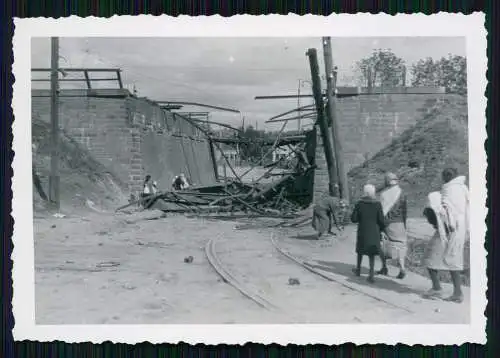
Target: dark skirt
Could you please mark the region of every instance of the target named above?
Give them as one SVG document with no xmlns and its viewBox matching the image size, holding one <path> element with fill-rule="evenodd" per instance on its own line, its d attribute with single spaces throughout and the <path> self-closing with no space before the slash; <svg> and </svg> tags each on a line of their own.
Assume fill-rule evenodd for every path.
<svg viewBox="0 0 500 358">
<path fill-rule="evenodd" d="M 380 249 L 380 244 L 364 244 L 361 239 L 360 241 L 359 238 L 356 243 L 356 253 L 360 255 L 365 255 L 372 256 L 379 255 L 380 253 L 381 247 Z"/>
</svg>

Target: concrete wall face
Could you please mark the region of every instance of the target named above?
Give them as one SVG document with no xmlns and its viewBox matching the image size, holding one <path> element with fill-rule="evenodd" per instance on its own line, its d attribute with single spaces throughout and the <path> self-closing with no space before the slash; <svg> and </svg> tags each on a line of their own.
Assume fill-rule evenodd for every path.
<svg viewBox="0 0 500 358">
<path fill-rule="evenodd" d="M 88 150 L 100 162 L 127 184 L 131 193 L 136 193 L 142 189 L 142 183 L 146 174 L 151 174 L 158 182 L 160 189 L 169 189 L 174 176 L 183 171 L 195 184 L 209 184 L 216 180 L 210 156 L 208 143 L 196 129 L 187 122 L 181 119 L 175 120 L 172 114 L 166 113 L 158 106 L 152 102 L 131 97 L 125 98 L 99 98 L 83 96 L 79 97 L 60 97 L 60 126 L 67 134 Z M 32 97 L 32 116 L 50 123 L 50 97 Z"/>
<path fill-rule="evenodd" d="M 367 95 L 356 97 L 349 97 L 341 99 L 337 102 L 337 117 L 339 121 L 346 166 L 347 171 L 363 163 L 366 157 L 370 157 L 386 146 L 391 143 L 392 139 L 398 136 L 404 131 L 412 127 L 425 109 L 437 100 L 445 96 L 441 94 L 432 95 L 412 94 L 381 94 L 379 95 Z"/>
<path fill-rule="evenodd" d="M 128 144 L 130 135 L 130 129 L 127 125 L 127 109 L 123 99 L 109 99 L 86 97 L 61 97 L 60 102 L 60 127 L 72 138 L 84 148 L 90 151 L 95 159 L 103 164 L 125 182 L 127 182 L 130 168 L 131 154 Z M 50 123 L 50 97 L 32 97 L 32 112 L 34 117 Z"/>
<path fill-rule="evenodd" d="M 423 116 L 428 107 L 432 106 L 435 102 L 441 100 L 446 95 L 440 94 L 381 94 L 377 95 L 367 95 L 342 98 L 337 101 L 336 113 L 340 129 L 340 134 L 344 154 L 344 164 L 346 172 L 359 165 L 385 147 L 390 144 L 392 140 L 408 129 L 415 125 L 417 120 Z M 321 135 L 318 128 L 318 134 L 316 152 L 316 163 L 318 167 L 315 171 L 314 196 L 315 200 L 324 193 L 328 193 L 328 174 Z"/>
<path fill-rule="evenodd" d="M 163 110 L 155 104 L 145 99 L 131 98 L 127 98 L 127 103 L 131 124 L 136 135 L 137 148 L 142 159 L 141 168 L 142 177 L 140 181 L 137 180 L 138 166 L 135 170 L 132 180 L 133 190 L 141 190 L 143 175 L 150 174 L 158 182 L 158 186 L 162 189 L 170 189 L 173 178 L 180 173 L 185 173 L 192 183 L 199 185 L 207 185 L 215 182 L 215 174 L 210 155 L 208 142 L 200 131 L 183 119 Z"/>
</svg>

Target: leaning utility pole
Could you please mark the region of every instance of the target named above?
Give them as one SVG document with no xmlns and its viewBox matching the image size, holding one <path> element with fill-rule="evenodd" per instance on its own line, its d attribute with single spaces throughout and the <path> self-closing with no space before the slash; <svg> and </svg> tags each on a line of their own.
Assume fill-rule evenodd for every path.
<svg viewBox="0 0 500 358">
<path fill-rule="evenodd" d="M 59 86 L 58 80 L 59 68 L 59 38 L 55 37 L 51 37 L 51 44 L 51 108 L 51 170 L 49 180 L 49 200 L 56 210 L 60 210 L 60 194 L 59 157 Z"/>
<path fill-rule="evenodd" d="M 338 122 L 336 116 L 336 90 L 337 70 L 333 68 L 333 61 L 330 37 L 323 37 L 323 45 L 325 68 L 327 83 L 327 87 L 326 96 L 328 101 L 327 106 L 327 114 L 329 118 L 329 124 L 331 127 L 335 161 L 337 166 L 336 171 L 337 177 L 339 181 L 339 193 L 341 198 L 348 202 L 349 202 L 349 191 L 347 174 L 344 168 L 343 153 L 341 139 Z"/>
<path fill-rule="evenodd" d="M 324 105 L 320 79 L 318 62 L 316 49 L 312 48 L 307 51 L 307 55 L 309 58 L 312 82 L 313 95 L 315 100 L 317 114 L 325 155 L 325 157 L 328 169 L 329 183 L 329 187 L 328 185 L 330 195 L 335 195 L 335 166 L 332 147 L 331 133 L 328 129 L 328 127 L 324 112 Z"/>
</svg>

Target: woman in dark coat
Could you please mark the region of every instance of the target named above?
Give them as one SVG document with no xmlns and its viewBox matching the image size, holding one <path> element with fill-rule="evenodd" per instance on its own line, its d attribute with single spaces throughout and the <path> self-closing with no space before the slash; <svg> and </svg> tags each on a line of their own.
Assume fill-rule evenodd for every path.
<svg viewBox="0 0 500 358">
<path fill-rule="evenodd" d="M 362 260 L 364 255 L 369 256 L 369 274 L 368 281 L 374 283 L 374 265 L 375 257 L 380 254 L 381 233 L 385 228 L 384 216 L 381 204 L 375 197 L 375 186 L 368 184 L 363 187 L 364 195 L 356 204 L 351 217 L 352 223 L 358 223 L 357 238 L 356 242 L 357 264 L 356 268 L 353 270 L 356 275 L 360 277 Z"/>
</svg>

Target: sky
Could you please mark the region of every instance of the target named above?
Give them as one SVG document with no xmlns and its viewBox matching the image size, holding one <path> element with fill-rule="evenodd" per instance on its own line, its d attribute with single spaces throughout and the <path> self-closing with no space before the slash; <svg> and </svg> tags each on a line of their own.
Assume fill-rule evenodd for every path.
<svg viewBox="0 0 500 358">
<path fill-rule="evenodd" d="M 272 95 L 297 94 L 299 80 L 310 80 L 309 62 L 305 52 L 310 48 L 317 48 L 320 70 L 324 74 L 322 43 L 321 38 L 212 38 L 208 37 L 190 38 L 121 38 L 99 37 L 64 38 L 60 39 L 60 67 L 106 67 L 121 68 L 124 83 L 130 90 L 135 84 L 139 95 L 160 101 L 188 101 L 235 108 L 241 111 L 242 115 L 225 112 L 211 112 L 210 119 L 237 126 L 241 125 L 241 119 L 245 116 L 245 123 L 267 130 L 278 130 L 282 124 L 264 124 L 267 119 L 297 106 L 297 99 L 254 100 L 257 95 Z M 338 86 L 355 85 L 354 65 L 357 61 L 370 55 L 374 48 L 390 49 L 409 66 L 420 59 L 428 57 L 438 59 L 449 54 L 466 56 L 465 39 L 461 37 L 390 37 L 336 38 L 331 39 L 334 63 L 338 68 Z M 32 38 L 31 67 L 50 67 L 50 38 Z M 310 83 L 302 82 L 301 93 L 311 93 Z M 34 89 L 49 85 L 41 82 L 32 82 Z M 300 100 L 300 105 L 312 104 L 312 99 L 306 98 Z M 182 110 L 207 111 L 202 108 L 186 107 Z M 296 129 L 297 124 L 292 121 L 286 127 L 291 130 Z M 43 76 L 35 73 L 32 78 Z M 67 81 L 61 88 L 67 88 Z M 117 86 L 113 82 L 107 86 Z"/>
</svg>

